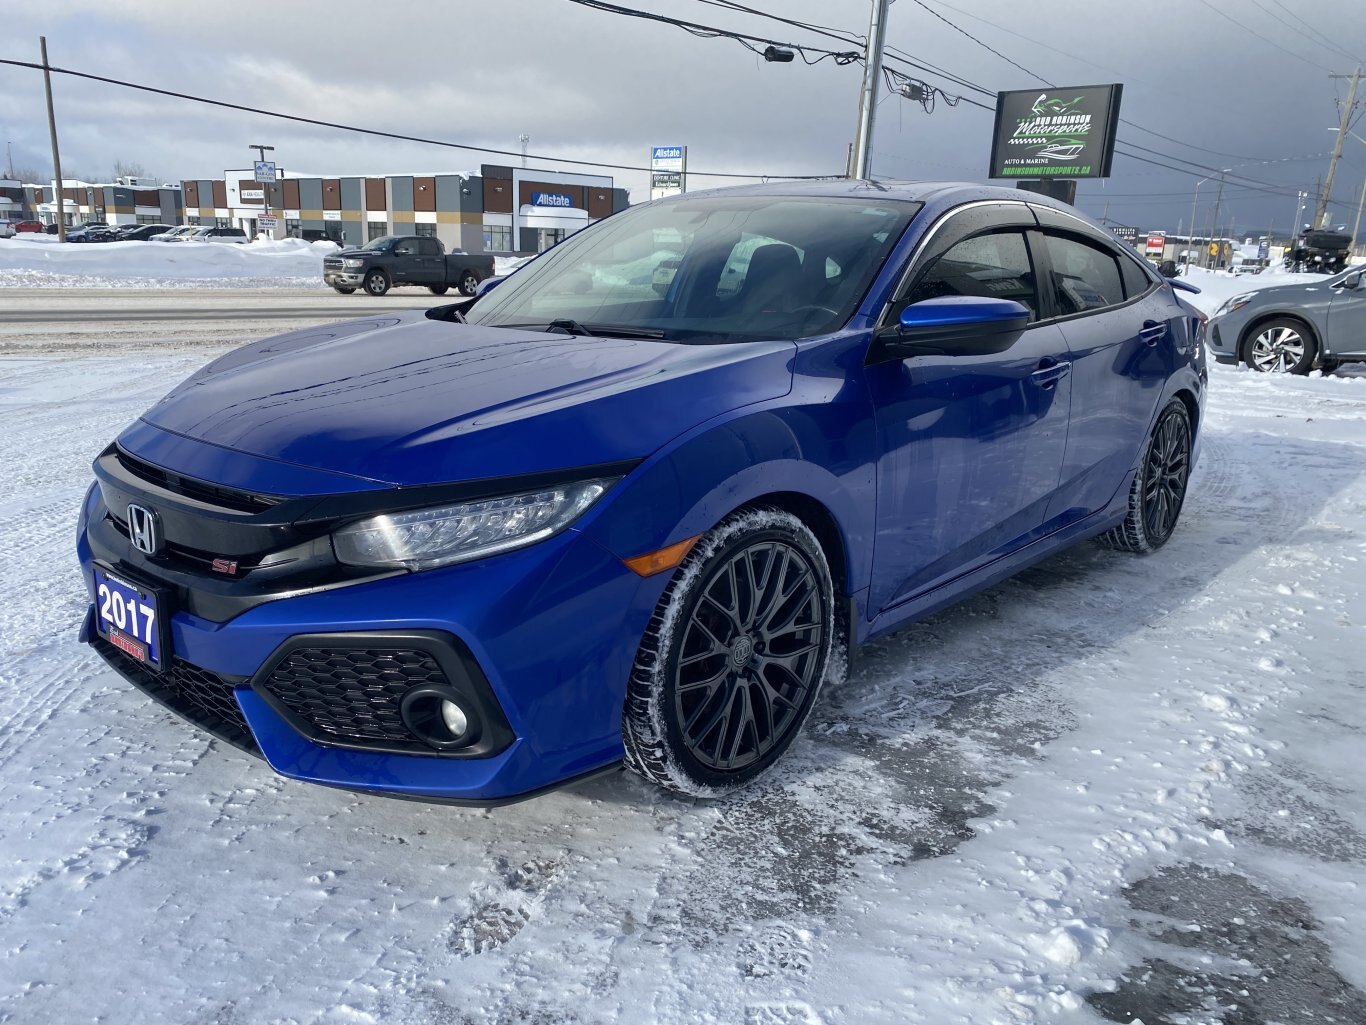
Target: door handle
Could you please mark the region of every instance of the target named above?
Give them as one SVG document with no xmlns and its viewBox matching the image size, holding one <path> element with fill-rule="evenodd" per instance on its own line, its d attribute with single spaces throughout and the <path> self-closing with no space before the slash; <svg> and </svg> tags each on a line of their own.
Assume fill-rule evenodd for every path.
<svg viewBox="0 0 1366 1025">
<path fill-rule="evenodd" d="M 1147 346 L 1154 346 L 1166 336 L 1167 326 L 1166 322 L 1145 321 L 1139 333 L 1140 340 Z"/>
<path fill-rule="evenodd" d="M 1030 374 L 1031 381 L 1038 386 L 1045 389 L 1050 389 L 1070 373 L 1071 363 L 1067 361 L 1057 361 L 1049 359 L 1042 362 L 1039 368 Z"/>
</svg>

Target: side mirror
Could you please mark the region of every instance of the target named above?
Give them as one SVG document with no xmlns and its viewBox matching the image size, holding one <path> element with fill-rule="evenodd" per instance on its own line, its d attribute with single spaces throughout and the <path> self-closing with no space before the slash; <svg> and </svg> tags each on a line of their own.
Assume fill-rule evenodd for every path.
<svg viewBox="0 0 1366 1025">
<path fill-rule="evenodd" d="M 989 355 L 1005 351 L 1022 335 L 1028 325 L 1030 314 L 1028 308 L 1012 300 L 984 297 L 955 296 L 923 300 L 903 308 L 898 327 L 879 333 L 879 340 L 890 357 L 899 359 L 919 355 Z"/>
<path fill-rule="evenodd" d="M 1362 272 L 1354 272 L 1337 283 L 1337 287 L 1349 290 L 1356 290 L 1361 287 L 1362 277 Z"/>
</svg>

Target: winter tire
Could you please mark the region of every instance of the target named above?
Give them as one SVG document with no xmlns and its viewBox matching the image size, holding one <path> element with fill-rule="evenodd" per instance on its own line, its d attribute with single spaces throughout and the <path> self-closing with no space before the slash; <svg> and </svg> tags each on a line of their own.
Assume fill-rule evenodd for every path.
<svg viewBox="0 0 1366 1025">
<path fill-rule="evenodd" d="M 435 295 L 444 295 L 448 290 L 449 286 L 444 284 L 442 285 L 434 285 L 428 286 L 430 292 Z"/>
<path fill-rule="evenodd" d="M 476 292 L 479 282 L 478 276 L 473 271 L 466 271 L 461 277 L 458 284 L 459 291 L 466 296 L 474 296 Z"/>
<path fill-rule="evenodd" d="M 1190 476 L 1192 439 L 1190 419 L 1186 406 L 1180 399 L 1172 399 L 1162 412 L 1145 447 L 1139 469 L 1130 490 L 1128 511 L 1124 523 L 1097 537 L 1098 541 L 1111 548 L 1142 553 L 1154 551 L 1164 545 L 1174 530 L 1182 508 Z"/>
<path fill-rule="evenodd" d="M 782 510 L 759 508 L 733 513 L 695 544 L 666 589 L 646 629 L 631 676 L 622 720 L 627 766 L 666 789 L 691 796 L 720 797 L 737 789 L 769 769 L 794 741 L 815 702 L 827 670 L 836 629 L 832 582 L 828 563 L 817 539 L 800 519 Z"/>
<path fill-rule="evenodd" d="M 1318 345 L 1312 331 L 1301 321 L 1291 318 L 1278 318 L 1259 325 L 1247 335 L 1243 346 L 1242 361 L 1255 371 L 1273 373 L 1307 374 L 1314 363 Z"/>
<path fill-rule="evenodd" d="M 363 284 L 367 293 L 373 296 L 383 296 L 390 289 L 390 282 L 388 277 L 382 270 L 372 270 L 365 276 Z"/>
<path fill-rule="evenodd" d="M 333 286 L 338 293 L 345 295 L 351 295 L 357 290 L 353 287 Z"/>
</svg>

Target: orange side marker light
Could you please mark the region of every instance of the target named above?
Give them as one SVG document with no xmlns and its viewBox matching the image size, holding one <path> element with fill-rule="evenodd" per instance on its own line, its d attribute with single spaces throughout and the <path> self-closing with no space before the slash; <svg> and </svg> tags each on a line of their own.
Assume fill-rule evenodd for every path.
<svg viewBox="0 0 1366 1025">
<path fill-rule="evenodd" d="M 676 568 L 683 560 L 702 535 L 697 535 L 653 552 L 647 553 L 623 560 L 626 565 L 640 576 L 645 577 Z"/>
</svg>

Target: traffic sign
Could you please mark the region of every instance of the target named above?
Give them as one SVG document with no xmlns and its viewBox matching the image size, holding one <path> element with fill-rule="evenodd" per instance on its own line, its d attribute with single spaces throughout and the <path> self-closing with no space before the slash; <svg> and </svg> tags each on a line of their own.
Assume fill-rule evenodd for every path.
<svg viewBox="0 0 1366 1025">
<path fill-rule="evenodd" d="M 274 231 L 278 226 L 278 218 L 273 215 L 262 214 L 257 217 L 258 228 L 261 230 Z"/>
</svg>

